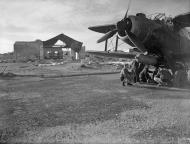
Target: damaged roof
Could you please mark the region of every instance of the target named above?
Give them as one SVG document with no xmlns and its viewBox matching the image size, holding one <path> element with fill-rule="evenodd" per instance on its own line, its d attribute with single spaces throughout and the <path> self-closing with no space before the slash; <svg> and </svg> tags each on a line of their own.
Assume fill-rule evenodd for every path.
<svg viewBox="0 0 190 144">
<path fill-rule="evenodd" d="M 80 51 L 81 48 L 83 43 L 67 36 L 63 34 L 59 34 L 61 35 L 58 35 L 48 40 L 44 41 L 43 42 L 44 49 L 46 47 L 51 47 L 56 44 L 57 41 L 60 40 L 66 44 L 64 47 L 69 48 L 70 48 L 76 51 Z"/>
</svg>

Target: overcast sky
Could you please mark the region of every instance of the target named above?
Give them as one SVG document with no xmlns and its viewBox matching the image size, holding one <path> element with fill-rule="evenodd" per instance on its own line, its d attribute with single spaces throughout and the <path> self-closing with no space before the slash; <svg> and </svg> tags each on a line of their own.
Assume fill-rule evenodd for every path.
<svg viewBox="0 0 190 144">
<path fill-rule="evenodd" d="M 114 23 L 121 19 L 124 15 L 128 4 L 128 0 L 0 0 L 0 53 L 10 52 L 13 51 L 13 45 L 15 41 L 33 41 L 37 39 L 46 40 L 55 36 L 61 33 L 63 33 L 71 37 L 84 43 L 87 49 L 91 49 L 104 50 L 104 44 L 96 44 L 97 39 L 103 35 L 86 29 L 90 26 L 103 24 Z M 157 12 L 166 13 L 167 16 L 173 16 L 190 11 L 190 0 L 132 0 L 131 6 L 128 14 L 135 14 L 138 12 L 142 12 L 146 14 L 152 14 Z M 122 49 L 125 46 L 127 49 L 127 45 L 122 45 Z"/>
</svg>

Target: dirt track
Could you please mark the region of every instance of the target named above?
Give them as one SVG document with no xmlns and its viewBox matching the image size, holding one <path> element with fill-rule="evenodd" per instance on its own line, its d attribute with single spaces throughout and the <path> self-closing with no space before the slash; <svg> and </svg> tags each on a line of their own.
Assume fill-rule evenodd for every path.
<svg viewBox="0 0 190 144">
<path fill-rule="evenodd" d="M 38 78 L 17 78 L 6 80 L 1 80 L 0 85 L 0 122 L 1 142 L 6 142 L 11 143 L 15 142 L 22 143 L 109 143 L 142 143 L 165 142 L 188 141 L 190 130 L 189 123 L 190 109 L 189 92 L 161 90 L 131 87 L 122 87 L 118 78 L 118 74 L 113 75 L 95 76 L 87 76 L 63 78 L 46 79 Z"/>
</svg>

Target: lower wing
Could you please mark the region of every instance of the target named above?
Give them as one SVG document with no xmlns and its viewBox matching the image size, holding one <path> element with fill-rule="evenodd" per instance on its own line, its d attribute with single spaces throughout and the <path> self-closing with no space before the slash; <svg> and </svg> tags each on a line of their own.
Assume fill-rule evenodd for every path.
<svg viewBox="0 0 190 144">
<path fill-rule="evenodd" d="M 134 59 L 136 55 L 137 54 L 125 52 L 114 52 L 100 51 L 87 51 L 87 53 L 94 55 L 101 56 L 110 57 L 119 58 L 123 58 Z"/>
</svg>

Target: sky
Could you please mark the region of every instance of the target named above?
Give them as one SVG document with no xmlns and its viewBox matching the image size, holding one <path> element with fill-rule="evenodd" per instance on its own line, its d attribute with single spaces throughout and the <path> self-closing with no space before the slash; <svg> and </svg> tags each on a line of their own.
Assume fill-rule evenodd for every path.
<svg viewBox="0 0 190 144">
<path fill-rule="evenodd" d="M 75 39 L 82 42 L 86 49 L 91 50 L 104 50 L 104 43 L 98 44 L 95 42 L 103 35 L 98 33 L 88 30 L 89 25 L 90 26 L 115 23 L 123 18 L 127 8 L 129 0 L 0 0 L 0 53 L 5 53 L 13 51 L 13 44 L 17 41 L 33 41 L 37 39 L 44 41 L 62 33 Z M 132 0 L 129 12 L 129 14 L 133 15 L 139 12 L 142 12 L 148 15 L 158 12 L 164 13 L 168 16 L 175 16 L 190 11 L 190 0 Z M 128 46 L 119 42 L 120 48 L 118 48 L 123 50 L 128 48 Z M 114 45 L 110 43 L 109 46 L 113 48 Z"/>
</svg>

